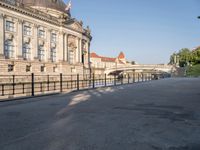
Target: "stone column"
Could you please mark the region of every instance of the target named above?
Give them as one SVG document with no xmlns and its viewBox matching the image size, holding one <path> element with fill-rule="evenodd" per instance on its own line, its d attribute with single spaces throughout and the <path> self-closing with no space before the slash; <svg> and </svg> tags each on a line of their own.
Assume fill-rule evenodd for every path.
<svg viewBox="0 0 200 150">
<path fill-rule="evenodd" d="M 68 38 L 69 36 L 66 32 L 65 37 L 65 51 L 64 58 L 65 56 L 65 61 L 69 62 L 69 55 L 68 42 Z"/>
<path fill-rule="evenodd" d="M 79 62 L 82 63 L 82 39 L 79 39 Z"/>
<path fill-rule="evenodd" d="M 5 16 L 4 14 L 0 14 L 0 57 L 1 59 L 4 55 L 4 48 L 5 34 L 4 35 L 5 31 L 5 26 L 4 22 Z"/>
<path fill-rule="evenodd" d="M 63 61 L 66 62 L 67 60 L 67 36 L 68 36 L 65 32 L 63 40 Z"/>
<path fill-rule="evenodd" d="M 89 42 L 86 42 L 86 51 L 87 53 L 85 55 L 85 63 L 87 66 L 90 60 L 89 59 L 89 50 L 90 52 L 89 48 L 90 48 Z"/>
<path fill-rule="evenodd" d="M 77 36 L 76 41 L 76 45 L 75 58 L 75 63 L 78 63 L 79 61 L 79 38 Z"/>
<path fill-rule="evenodd" d="M 20 20 L 18 20 L 17 33 L 18 39 L 16 40 L 17 42 L 17 47 L 16 56 L 19 58 L 17 59 L 22 59 L 23 57 L 23 20 L 18 19 Z"/>
<path fill-rule="evenodd" d="M 33 59 L 38 59 L 38 25 L 34 24 L 33 32 L 34 36 L 33 34 L 34 38 L 32 48 L 32 55 Z"/>
</svg>

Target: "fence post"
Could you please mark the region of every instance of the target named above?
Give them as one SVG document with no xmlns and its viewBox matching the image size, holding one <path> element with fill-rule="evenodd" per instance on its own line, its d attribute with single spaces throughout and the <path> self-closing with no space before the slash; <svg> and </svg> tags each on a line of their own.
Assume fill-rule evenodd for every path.
<svg viewBox="0 0 200 150">
<path fill-rule="evenodd" d="M 130 80 L 130 75 L 128 73 L 128 85 L 130 83 L 129 78 Z"/>
<path fill-rule="evenodd" d="M 144 74 L 142 72 L 142 82 L 144 82 Z"/>
<path fill-rule="evenodd" d="M 114 74 L 114 86 L 116 86 L 116 74 Z"/>
<path fill-rule="evenodd" d="M 31 76 L 32 80 L 31 82 L 32 90 L 32 94 L 30 95 L 34 96 L 35 94 L 34 89 L 35 91 L 34 82 L 34 74 L 33 72 Z"/>
<path fill-rule="evenodd" d="M 13 75 L 13 95 L 15 95 L 15 75 Z"/>
<path fill-rule="evenodd" d="M 62 94 L 63 90 L 63 84 L 62 86 L 63 82 L 63 76 L 61 72 L 60 75 L 60 91 Z"/>
<path fill-rule="evenodd" d="M 105 73 L 105 88 L 107 85 L 107 75 Z"/>
<path fill-rule="evenodd" d="M 47 82 L 48 92 L 49 90 L 49 83 L 50 85 L 49 80 L 49 75 L 47 75 Z"/>
<path fill-rule="evenodd" d="M 79 74 L 77 74 L 77 89 L 79 92 Z"/>
<path fill-rule="evenodd" d="M 95 74 L 93 72 L 93 88 L 95 88 Z"/>
<path fill-rule="evenodd" d="M 4 96 L 4 85 L 2 85 L 2 96 Z"/>
<path fill-rule="evenodd" d="M 123 84 L 123 78 L 124 78 L 122 74 L 121 80 L 121 84 Z"/>
</svg>

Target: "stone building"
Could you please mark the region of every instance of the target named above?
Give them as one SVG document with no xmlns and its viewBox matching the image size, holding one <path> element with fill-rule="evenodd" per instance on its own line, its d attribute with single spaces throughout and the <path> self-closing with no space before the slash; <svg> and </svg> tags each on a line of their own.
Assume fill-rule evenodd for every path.
<svg viewBox="0 0 200 150">
<path fill-rule="evenodd" d="M 62 73 L 66 74 L 77 73 L 81 74 L 85 73 L 89 73 L 90 67 L 89 63 L 90 61 L 90 43 L 92 39 L 89 27 L 85 28 L 83 26 L 83 22 L 75 19 L 71 17 L 70 10 L 66 10 L 67 5 L 61 0 L 0 0 L 0 74 L 24 74 L 32 72 L 36 74 L 47 74 Z"/>
<path fill-rule="evenodd" d="M 100 56 L 93 52 L 93 53 L 90 54 L 90 56 L 92 72 L 96 74 L 104 74 L 105 69 L 108 68 L 116 68 L 123 67 L 129 65 L 129 63 L 127 61 L 123 52 L 119 52 L 121 53 L 116 57 L 110 57 Z"/>
</svg>

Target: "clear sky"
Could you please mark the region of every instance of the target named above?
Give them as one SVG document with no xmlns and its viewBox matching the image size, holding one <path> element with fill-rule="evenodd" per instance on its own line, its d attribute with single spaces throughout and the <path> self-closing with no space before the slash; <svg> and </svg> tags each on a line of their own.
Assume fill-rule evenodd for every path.
<svg viewBox="0 0 200 150">
<path fill-rule="evenodd" d="M 72 0 L 72 8 L 71 13 L 73 17 L 83 21 L 85 26 L 89 25 L 92 31 L 93 40 L 92 41 L 91 50 L 101 55 L 116 57 L 120 51 L 124 52 L 129 60 L 134 60 L 140 63 L 147 64 L 168 63 L 170 54 L 182 48 L 193 48 L 200 45 L 200 20 L 198 20 L 196 16 L 200 16 L 200 0 Z"/>
</svg>

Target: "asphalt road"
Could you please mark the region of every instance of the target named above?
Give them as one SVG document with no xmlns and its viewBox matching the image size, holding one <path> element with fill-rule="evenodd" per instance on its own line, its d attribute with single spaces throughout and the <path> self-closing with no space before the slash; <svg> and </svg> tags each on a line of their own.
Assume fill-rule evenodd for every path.
<svg viewBox="0 0 200 150">
<path fill-rule="evenodd" d="M 176 79 L 167 79 L 136 84 L 85 91 L 70 94 L 66 94 L 43 97 L 11 102 L 0 103 L 0 150 L 200 150 L 200 78 L 180 78 Z"/>
</svg>

